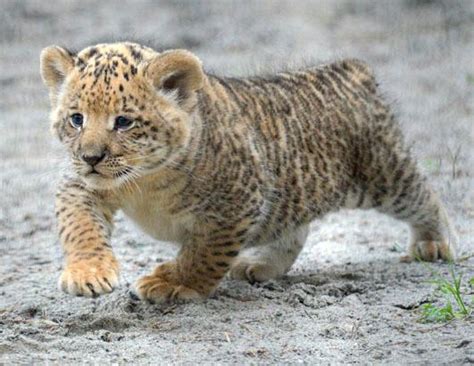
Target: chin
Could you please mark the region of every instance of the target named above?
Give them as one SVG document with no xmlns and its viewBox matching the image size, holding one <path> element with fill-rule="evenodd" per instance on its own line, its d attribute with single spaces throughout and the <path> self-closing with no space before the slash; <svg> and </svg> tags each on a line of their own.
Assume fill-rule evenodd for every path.
<svg viewBox="0 0 474 366">
<path fill-rule="evenodd" d="M 121 179 L 111 178 L 96 174 L 89 174 L 86 176 L 82 176 L 81 178 L 84 183 L 89 187 L 96 190 L 109 190 L 120 187 L 124 183 Z"/>
</svg>

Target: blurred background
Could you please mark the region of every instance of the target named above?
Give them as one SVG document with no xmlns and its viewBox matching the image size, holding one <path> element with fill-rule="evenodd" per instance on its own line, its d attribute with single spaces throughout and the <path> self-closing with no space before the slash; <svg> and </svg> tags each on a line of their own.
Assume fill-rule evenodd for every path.
<svg viewBox="0 0 474 366">
<path fill-rule="evenodd" d="M 0 303 L 3 307 L 46 302 L 43 293 L 54 300 L 44 306 L 62 320 L 72 304 L 56 293 L 55 282 L 61 267 L 61 252 L 56 238 L 53 205 L 55 182 L 62 171 L 64 154 L 49 133 L 47 89 L 42 85 L 39 73 L 39 55 L 42 48 L 54 44 L 77 50 L 95 43 L 130 40 L 148 45 L 157 49 L 185 48 L 197 54 L 203 62 L 206 70 L 223 75 L 242 76 L 304 66 L 345 57 L 359 57 L 373 66 L 383 92 L 392 103 L 419 165 L 446 204 L 461 238 L 463 256 L 474 251 L 474 64 L 474 0 L 385 0 L 251 1 L 247 0 L 177 1 L 130 0 L 126 1 L 56 0 L 0 0 Z M 345 263 L 361 263 L 380 258 L 394 258 L 400 254 L 394 243 L 409 236 L 406 227 L 389 219 L 370 213 L 341 214 L 333 215 L 314 225 L 311 240 L 295 267 L 295 272 Z M 120 224 L 114 237 L 116 251 L 123 261 L 125 282 L 129 284 L 137 277 L 137 271 L 150 270 L 153 263 L 173 256 L 173 250 L 154 246 L 151 241 L 119 217 Z M 54 308 L 57 301 L 65 308 Z"/>
</svg>

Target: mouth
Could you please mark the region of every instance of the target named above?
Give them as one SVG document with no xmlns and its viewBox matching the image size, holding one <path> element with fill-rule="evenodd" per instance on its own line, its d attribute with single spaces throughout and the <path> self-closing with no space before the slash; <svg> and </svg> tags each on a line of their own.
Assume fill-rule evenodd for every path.
<svg viewBox="0 0 474 366">
<path fill-rule="evenodd" d="M 89 167 L 88 171 L 81 174 L 85 183 L 94 189 L 102 190 L 103 189 L 113 189 L 121 186 L 128 183 L 132 178 L 136 176 L 132 168 L 128 167 L 112 172 L 103 173 L 97 170 L 93 167 Z"/>
<path fill-rule="evenodd" d="M 129 174 L 130 170 L 126 168 L 113 173 L 112 178 L 107 175 L 97 170 L 93 167 L 86 172 L 85 171 L 84 177 L 89 178 L 105 178 L 103 179 L 113 178 L 118 179 L 123 178 Z"/>
<path fill-rule="evenodd" d="M 88 175 L 95 176 L 99 176 L 102 174 L 100 173 L 96 170 L 94 169 L 96 168 L 92 168 L 89 172 L 86 173 L 86 176 L 90 176 Z"/>
</svg>

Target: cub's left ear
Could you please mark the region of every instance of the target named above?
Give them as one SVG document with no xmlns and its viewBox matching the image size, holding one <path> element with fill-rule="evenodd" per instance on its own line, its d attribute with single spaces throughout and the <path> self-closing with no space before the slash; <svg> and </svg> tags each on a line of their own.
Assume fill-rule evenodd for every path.
<svg viewBox="0 0 474 366">
<path fill-rule="evenodd" d="M 151 82 L 154 87 L 165 92 L 176 92 L 178 102 L 182 108 L 188 106 L 195 95 L 195 92 L 203 87 L 204 75 L 201 62 L 195 55 L 188 51 L 184 50 L 171 50 L 158 55 L 148 62 L 144 70 L 145 75 Z"/>
<path fill-rule="evenodd" d="M 57 46 L 51 46 L 42 50 L 40 57 L 40 68 L 43 81 L 50 89 L 51 95 L 57 91 L 68 74 L 74 68 L 74 62 L 73 55 L 65 49 Z"/>
</svg>

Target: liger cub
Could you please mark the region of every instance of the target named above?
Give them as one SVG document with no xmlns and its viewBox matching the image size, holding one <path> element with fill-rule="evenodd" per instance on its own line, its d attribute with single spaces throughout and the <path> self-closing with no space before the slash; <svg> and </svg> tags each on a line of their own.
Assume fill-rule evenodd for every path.
<svg viewBox="0 0 474 366">
<path fill-rule="evenodd" d="M 417 168 L 402 140 L 401 132 L 388 106 L 380 96 L 372 71 L 361 61 L 348 59 L 295 72 L 283 72 L 270 76 L 241 78 L 219 77 L 204 72 L 200 61 L 193 53 L 183 50 L 157 51 L 134 43 L 112 43 L 89 47 L 76 54 L 54 45 L 41 52 L 41 75 L 50 92 L 52 131 L 67 148 L 72 168 L 59 187 L 56 198 L 56 213 L 59 224 L 59 234 L 65 256 L 65 266 L 58 284 L 67 293 L 92 297 L 112 291 L 119 283 L 119 265 L 110 244 L 114 214 L 120 209 L 153 238 L 180 244 L 180 251 L 176 258 L 157 266 L 151 274 L 138 280 L 134 290 L 140 298 L 155 302 L 204 298 L 213 292 L 225 275 L 250 281 L 264 281 L 285 274 L 295 261 L 308 235 L 308 225 L 314 219 L 340 208 L 372 208 L 408 223 L 413 231 L 407 258 L 452 260 L 455 255 L 455 236 L 443 207 Z"/>
</svg>

